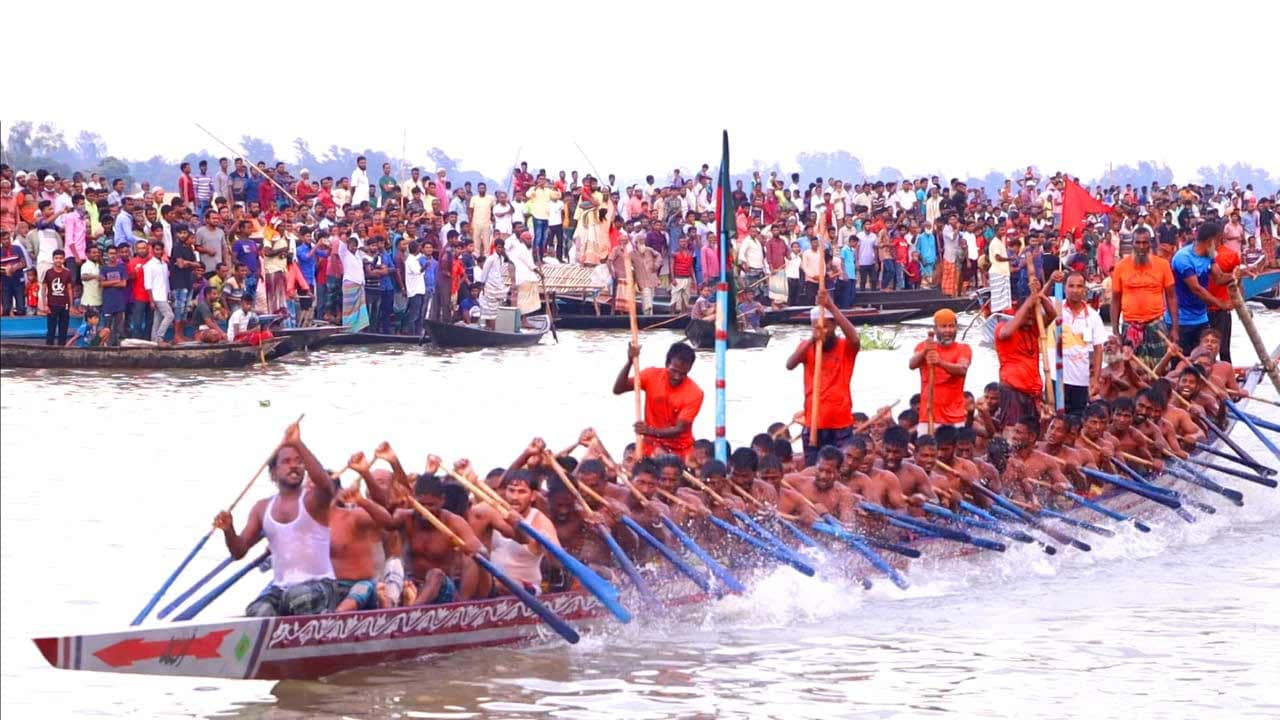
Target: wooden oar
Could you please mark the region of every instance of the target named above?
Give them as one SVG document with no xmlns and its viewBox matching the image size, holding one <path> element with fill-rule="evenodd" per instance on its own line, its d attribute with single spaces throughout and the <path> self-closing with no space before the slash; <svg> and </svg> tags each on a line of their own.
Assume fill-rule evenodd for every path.
<svg viewBox="0 0 1280 720">
<path fill-rule="evenodd" d="M 1043 315 L 1043 309 L 1038 292 L 1033 298 L 1036 303 L 1035 316 L 1039 333 L 1044 380 L 1044 387 L 1046 401 L 1050 406 L 1054 405 L 1051 364 L 1046 334 L 1046 326 Z"/>
<path fill-rule="evenodd" d="M 190 620 L 224 593 L 229 588 L 253 570 L 263 565 L 271 554 L 269 549 L 247 564 L 208 593 L 176 616 L 174 622 Z"/>
<path fill-rule="evenodd" d="M 664 543 L 633 519 L 625 515 L 621 520 L 644 541 L 667 560 L 677 570 L 705 592 L 715 592 L 707 576 L 694 568 Z M 741 592 L 745 590 L 737 580 L 713 558 L 708 562 L 709 555 L 690 538 L 689 545 L 683 542 L 683 538 L 688 536 L 672 521 L 663 515 L 663 525 L 674 534 L 728 586 L 736 592 Z M 624 475 L 619 474 L 619 478 L 639 501 L 649 502 Z M 692 511 L 696 512 L 689 504 L 659 488 L 657 492 Z M 723 577 L 718 573 L 723 570 Z M 692 550 L 697 546 L 697 551 Z"/>
<path fill-rule="evenodd" d="M 632 560 L 627 556 L 608 529 L 600 526 L 593 526 L 597 534 L 606 545 L 617 562 L 636 588 L 642 599 L 647 603 L 653 605 L 658 603 L 658 599 L 642 576 Z M 585 510 L 590 512 L 591 508 L 579 490 L 576 482 L 570 478 L 551 452 L 544 449 L 545 462 L 551 465 L 564 486 L 568 488 Z M 584 483 L 580 489 L 592 496 L 607 513 L 610 509 L 605 499 Z"/>
<path fill-rule="evenodd" d="M 470 552 L 464 541 L 433 513 L 414 498 L 410 493 L 405 497 L 415 510 L 459 549 L 466 553 L 486 571 L 503 585 L 527 607 L 569 643 L 574 644 L 580 640 L 578 633 L 564 620 L 547 607 L 517 581 L 513 580 L 504 573 L 491 561 L 481 553 Z"/>
<path fill-rule="evenodd" d="M 170 575 L 130 624 L 134 627 L 144 621 L 161 598 L 169 589 L 185 568 L 195 557 L 214 533 L 216 528 L 211 529 L 204 535 Z M 227 508 L 227 512 L 232 512 L 236 506 L 247 493 L 261 474 L 268 466 L 278 450 L 278 445 L 262 464 L 241 491 Z M 304 412 L 293 424 L 299 424 L 305 416 Z"/>
<path fill-rule="evenodd" d="M 1033 516 L 1023 510 L 1010 499 L 991 490 L 980 483 L 972 483 L 970 486 L 985 496 L 994 503 L 993 508 L 998 507 L 1003 509 L 1015 519 L 1034 527 L 1057 542 L 1074 547 L 1079 550 L 1087 552 L 1091 551 L 1091 546 L 1067 534 L 1046 525 Z"/>
<path fill-rule="evenodd" d="M 631 336 L 631 351 L 634 355 L 633 362 L 633 383 L 635 418 L 635 423 L 643 422 L 643 406 L 642 391 L 640 383 L 639 348 L 639 332 L 636 308 L 635 275 L 630 251 L 624 248 L 623 252 L 627 291 L 629 296 L 629 312 Z M 637 457 L 644 457 L 644 436 L 636 432 L 635 453 Z"/>
<path fill-rule="evenodd" d="M 686 470 L 683 476 L 691 483 L 708 494 L 717 503 L 729 509 L 732 516 L 756 534 L 756 539 L 771 556 L 807 576 L 811 577 L 816 573 L 815 569 L 778 538 L 745 513 L 735 508 L 713 489 Z M 746 540 L 752 536 L 711 514 L 707 519 L 736 537 L 759 548 L 761 546 Z"/>
<path fill-rule="evenodd" d="M 823 346 L 825 337 L 826 309 L 817 303 L 815 298 L 815 305 L 818 310 L 818 339 L 815 345 L 815 357 L 813 373 L 810 415 L 809 442 L 810 447 L 817 447 L 819 430 L 818 425 L 819 410 L 821 403 L 821 372 L 823 357 Z M 818 237 L 819 275 L 818 273 L 819 294 L 825 293 L 825 279 L 826 269 L 824 240 L 826 236 L 825 213 L 819 216 Z"/>
<path fill-rule="evenodd" d="M 871 565 L 884 574 L 898 587 L 905 590 L 911 584 L 904 578 L 881 556 L 869 547 L 866 537 L 861 533 L 850 529 L 830 513 L 820 513 L 816 504 L 790 484 L 785 477 L 781 479 L 781 484 L 795 493 L 814 514 L 824 519 L 829 527 L 835 531 L 834 536 L 852 548 L 865 558 Z"/>
<path fill-rule="evenodd" d="M 1227 286 L 1238 318 L 1245 329 L 1261 365 L 1278 393 L 1280 390 L 1280 370 L 1277 366 L 1276 359 L 1271 356 L 1263 342 L 1262 337 L 1253 321 L 1251 312 L 1247 309 L 1240 286 L 1239 282 L 1233 282 Z"/>
<path fill-rule="evenodd" d="M 1242 460 L 1250 464 L 1260 464 L 1245 450 L 1214 423 L 1206 419 L 1203 423 L 1197 423 L 1214 435 L 1230 448 Z M 1169 393 L 1171 397 L 1178 402 L 1186 409 L 1190 410 L 1192 403 L 1175 391 Z M 1161 379 L 1155 372 L 1142 363 L 1134 363 L 1155 380 Z M 1192 419 L 1196 421 L 1193 414 Z"/>
<path fill-rule="evenodd" d="M 927 411 L 927 425 L 929 435 L 934 435 L 935 431 L 935 383 L 934 364 L 927 360 L 927 366 L 928 372 L 926 393 Z M 931 329 L 928 333 L 928 342 L 931 350 L 934 337 L 934 333 Z"/>
<path fill-rule="evenodd" d="M 536 542 L 555 558 L 572 574 L 620 621 L 624 623 L 630 622 L 632 614 L 618 601 L 619 593 L 617 589 L 593 570 L 535 529 L 525 519 L 520 519 L 517 524 L 521 531 Z M 511 506 L 499 498 L 495 492 L 482 482 L 474 483 L 446 466 L 442 465 L 453 479 L 468 489 L 477 496 L 505 513 L 511 512 Z"/>
<path fill-rule="evenodd" d="M 551 333 L 553 337 L 553 341 L 558 345 L 558 336 L 555 325 L 553 309 L 551 299 L 546 289 L 545 279 L 540 269 L 539 274 L 540 283 L 544 301 L 545 311 Z"/>
</svg>

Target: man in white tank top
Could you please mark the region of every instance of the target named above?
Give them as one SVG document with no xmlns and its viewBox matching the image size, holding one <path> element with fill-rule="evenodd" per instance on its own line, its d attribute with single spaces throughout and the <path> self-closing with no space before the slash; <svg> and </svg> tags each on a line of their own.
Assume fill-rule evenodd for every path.
<svg viewBox="0 0 1280 720">
<path fill-rule="evenodd" d="M 507 576 L 519 582 L 532 592 L 541 592 L 542 580 L 541 564 L 545 550 L 541 545 L 531 539 L 526 543 L 520 543 L 495 532 L 493 536 L 490 558 Z M 501 489 L 507 502 L 518 515 L 536 531 L 559 546 L 555 526 L 549 518 L 532 505 L 535 495 L 533 474 L 526 470 L 515 470 L 505 475 Z M 506 589 L 498 585 L 501 591 Z"/>
<path fill-rule="evenodd" d="M 246 615 L 259 617 L 315 614 L 332 612 L 335 602 L 335 578 L 330 559 L 329 512 L 335 488 L 327 472 L 301 440 L 299 426 L 295 422 L 286 429 L 284 439 L 268 465 L 272 479 L 277 484 L 278 494 L 255 502 L 243 531 L 236 534 L 230 512 L 222 511 L 215 517 L 214 526 L 222 530 L 227 548 L 233 558 L 240 559 L 265 535 L 271 552 L 274 580 L 265 592 L 246 608 Z"/>
</svg>

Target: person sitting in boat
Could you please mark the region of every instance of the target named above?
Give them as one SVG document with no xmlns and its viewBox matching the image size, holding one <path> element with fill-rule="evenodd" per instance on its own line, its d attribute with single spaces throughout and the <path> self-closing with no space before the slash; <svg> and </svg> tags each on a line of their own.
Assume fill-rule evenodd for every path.
<svg viewBox="0 0 1280 720">
<path fill-rule="evenodd" d="M 405 580 L 406 605 L 428 605 L 475 599 L 480 582 L 479 575 L 482 571 L 471 558 L 459 558 L 459 553 L 486 553 L 487 549 L 475 535 L 466 519 L 444 509 L 446 495 L 442 481 L 435 474 L 424 474 L 417 478 L 413 491 L 417 501 L 449 527 L 466 544 L 465 548 L 457 548 L 450 537 L 437 529 L 414 509 L 399 509 L 394 513 L 392 527 L 405 531 L 409 546 L 409 568 Z M 451 577 L 452 569 L 461 566 L 461 578 Z"/>
<path fill-rule="evenodd" d="M 257 346 L 273 337 L 272 333 L 262 325 L 260 317 L 254 310 L 254 298 L 247 295 L 240 299 L 240 307 L 232 315 L 228 322 L 227 341 Z"/>
<path fill-rule="evenodd" d="M 1036 491 L 1047 483 L 1052 491 L 1057 493 L 1071 489 L 1070 484 L 1060 468 L 1060 460 L 1036 448 L 1041 434 L 1041 422 L 1039 416 L 1028 413 L 1008 426 L 1007 430 L 1010 452 L 1003 479 L 1006 488 L 1020 490 L 1028 502 L 1037 507 L 1042 504 L 1042 500 L 1048 493 Z"/>
<path fill-rule="evenodd" d="M 300 437 L 300 426 L 295 422 L 286 429 L 283 441 L 268 462 L 268 470 L 278 489 L 277 494 L 254 503 L 242 532 L 235 532 L 233 515 L 223 510 L 214 518 L 214 527 L 222 530 L 227 549 L 233 558 L 240 559 L 265 536 L 272 556 L 273 580 L 266 590 L 246 608 L 246 615 L 253 617 L 308 615 L 329 612 L 335 605 L 335 576 L 330 556 L 330 510 L 335 488 L 329 475 Z"/>
<path fill-rule="evenodd" d="M 716 313 L 716 305 L 714 297 L 714 283 L 708 282 L 703 285 L 699 291 L 699 297 L 690 308 L 690 318 L 697 320 L 704 320 L 713 321 Z"/>
<path fill-rule="evenodd" d="M 74 346 L 80 348 L 96 347 L 107 344 L 111 334 L 110 329 L 101 327 L 99 314 L 97 310 L 91 308 L 85 311 L 84 320 L 75 331 L 66 344 L 67 347 Z"/>
<path fill-rule="evenodd" d="M 542 560 L 545 550 L 539 543 L 521 533 L 517 539 L 509 538 L 499 533 L 493 535 L 490 558 L 497 567 L 510 578 L 520 583 L 532 593 L 536 594 L 542 591 Z M 534 506 L 537 493 L 532 474 L 526 469 L 505 473 L 499 490 L 518 518 L 512 517 L 510 522 L 514 527 L 521 519 L 552 543 L 560 544 L 555 526 L 549 518 Z M 497 590 L 505 593 L 505 587 Z"/>
<path fill-rule="evenodd" d="M 459 312 L 462 323 L 469 325 L 478 325 L 481 317 L 480 298 L 484 287 L 483 283 L 472 283 L 469 287 L 469 295 L 463 300 L 459 306 Z"/>
<path fill-rule="evenodd" d="M 196 341 L 202 343 L 212 344 L 226 341 L 228 335 L 219 327 L 219 320 L 228 317 L 219 314 L 214 305 L 220 296 L 220 290 L 210 286 L 198 296 L 193 309 L 193 316 L 197 324 L 197 328 L 193 336 Z"/>
<path fill-rule="evenodd" d="M 337 605 L 335 612 L 347 612 L 379 608 L 380 604 L 377 589 L 377 583 L 380 573 L 378 549 L 383 543 L 383 531 L 394 528 L 395 522 L 390 512 L 380 504 L 361 494 L 358 485 L 341 489 L 339 476 L 334 478 L 335 488 L 339 488 L 330 512 L 331 560 L 335 573 Z M 362 451 L 351 456 L 347 466 L 364 476 L 370 474 L 370 464 Z"/>
<path fill-rule="evenodd" d="M 760 330 L 765 308 L 755 297 L 750 289 L 744 288 L 739 290 L 737 308 L 740 329 L 755 331 Z"/>
<path fill-rule="evenodd" d="M 613 570 L 614 560 L 608 546 L 601 536 L 599 531 L 613 532 L 614 523 L 607 512 L 581 507 L 572 492 L 556 477 L 549 482 L 547 495 L 548 515 L 555 529 L 557 539 L 562 547 L 597 573 L 611 582 L 618 582 L 617 573 Z M 541 566 L 542 575 L 548 579 L 548 589 L 553 592 L 572 589 L 574 578 L 552 558 L 543 556 Z M 634 542 L 632 542 L 627 555 L 634 556 Z"/>
<path fill-rule="evenodd" d="M 919 505 L 926 501 L 937 502 L 937 498 L 926 472 L 913 462 L 903 462 L 907 459 L 910 432 L 901 425 L 893 425 L 885 430 L 882 440 L 882 450 L 881 467 L 897 476 L 900 492 L 915 505 Z M 912 511 L 921 514 L 917 509 Z"/>
</svg>

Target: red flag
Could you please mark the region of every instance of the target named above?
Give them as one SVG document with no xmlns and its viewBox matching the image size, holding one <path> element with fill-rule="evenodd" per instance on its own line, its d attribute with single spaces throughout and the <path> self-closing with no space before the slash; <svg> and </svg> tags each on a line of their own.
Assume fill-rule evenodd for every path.
<svg viewBox="0 0 1280 720">
<path fill-rule="evenodd" d="M 1061 235 L 1075 238 L 1081 236 L 1084 228 L 1083 223 L 1085 215 L 1092 213 L 1108 213 L 1113 212 L 1113 208 L 1090 195 L 1088 191 L 1071 179 L 1066 177 L 1063 193 Z"/>
</svg>

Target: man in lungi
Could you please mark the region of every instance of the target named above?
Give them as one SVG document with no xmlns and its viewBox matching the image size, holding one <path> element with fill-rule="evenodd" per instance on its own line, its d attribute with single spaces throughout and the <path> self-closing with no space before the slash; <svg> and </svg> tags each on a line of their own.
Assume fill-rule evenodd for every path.
<svg viewBox="0 0 1280 720">
<path fill-rule="evenodd" d="M 493 251 L 486 258 L 478 280 L 484 286 L 479 301 L 481 321 L 487 329 L 494 330 L 496 326 L 497 311 L 508 295 L 508 284 L 506 278 L 505 269 L 508 259 L 505 247 L 506 242 L 505 238 L 495 237 L 493 241 Z"/>
</svg>

